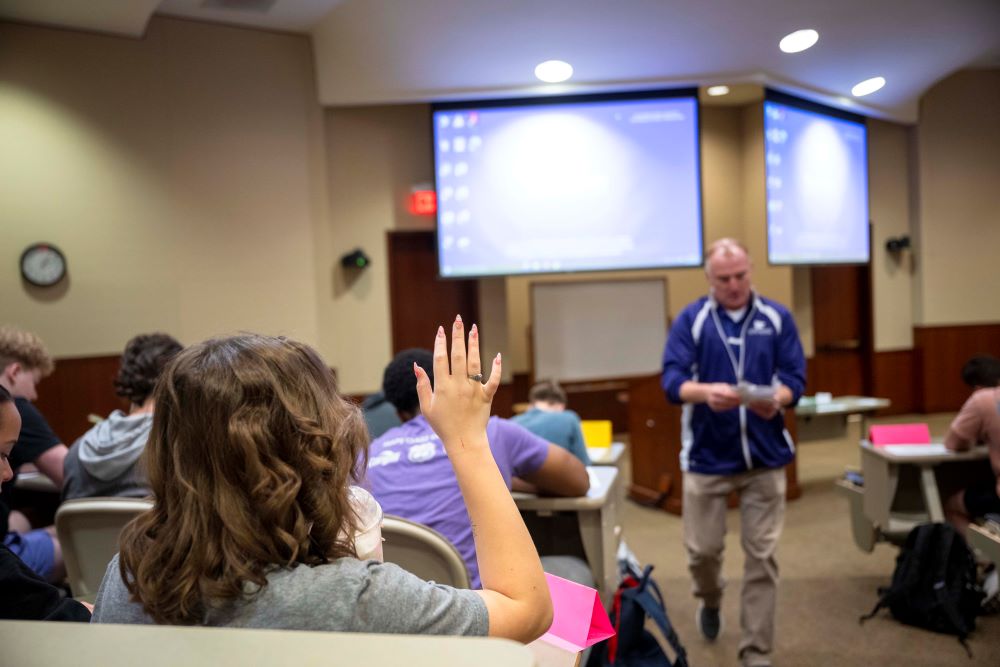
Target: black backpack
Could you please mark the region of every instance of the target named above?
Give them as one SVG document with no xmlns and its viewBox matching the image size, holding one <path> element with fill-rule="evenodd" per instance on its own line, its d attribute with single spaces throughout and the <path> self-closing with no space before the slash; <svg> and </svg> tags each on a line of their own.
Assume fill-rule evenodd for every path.
<svg viewBox="0 0 1000 667">
<path fill-rule="evenodd" d="M 956 635 L 971 657 L 966 638 L 975 628 L 975 620 L 980 610 L 983 594 L 977 583 L 975 559 L 962 536 L 948 523 L 921 524 L 911 531 L 898 557 L 890 586 L 879 590 L 880 598 L 872 612 L 862 617 L 861 622 L 872 618 L 880 609 L 888 607 L 893 617 L 903 623 L 943 633 Z"/>
<path fill-rule="evenodd" d="M 652 565 L 648 565 L 642 573 L 632 572 L 625 575 L 615 595 L 612 610 L 609 614 L 610 620 L 616 631 L 615 636 L 596 645 L 587 663 L 588 667 L 688 667 L 685 650 L 681 644 L 667 616 L 662 594 L 651 577 Z M 644 628 L 647 616 L 655 622 L 676 655 L 675 661 L 671 662 L 652 634 Z"/>
</svg>

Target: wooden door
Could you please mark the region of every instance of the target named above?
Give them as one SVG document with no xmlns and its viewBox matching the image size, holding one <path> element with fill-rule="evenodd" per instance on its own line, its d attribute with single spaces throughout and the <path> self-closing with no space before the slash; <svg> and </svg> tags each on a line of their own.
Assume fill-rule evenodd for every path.
<svg viewBox="0 0 1000 667">
<path fill-rule="evenodd" d="M 390 231 L 387 235 L 389 270 L 390 302 L 393 354 L 409 348 L 429 348 L 433 340 L 434 333 L 439 325 L 448 326 L 459 313 L 468 324 L 478 321 L 479 314 L 477 281 L 473 279 L 440 279 L 438 275 L 436 237 L 433 231 L 418 230 L 414 231 Z"/>
<path fill-rule="evenodd" d="M 829 392 L 835 395 L 870 395 L 872 388 L 871 368 L 873 351 L 871 303 L 871 281 L 869 265 L 857 266 L 835 266 L 813 267 L 811 273 L 813 328 L 815 351 L 810 364 L 807 385 L 807 393 Z"/>
</svg>

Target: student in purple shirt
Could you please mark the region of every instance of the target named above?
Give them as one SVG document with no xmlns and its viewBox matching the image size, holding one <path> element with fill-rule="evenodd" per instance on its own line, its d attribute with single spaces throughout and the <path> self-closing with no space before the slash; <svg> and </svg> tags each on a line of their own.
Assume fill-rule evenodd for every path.
<svg viewBox="0 0 1000 667">
<path fill-rule="evenodd" d="M 395 406 L 403 424 L 386 432 L 371 443 L 369 450 L 367 484 L 385 512 L 427 525 L 441 533 L 454 544 L 467 564 L 473 589 L 480 585 L 472 527 L 454 471 L 439 437 L 421 414 L 413 374 L 414 363 L 424 369 L 433 383 L 433 359 L 429 350 L 411 349 L 399 353 L 384 370 L 383 391 L 388 401 Z M 508 487 L 560 496 L 583 496 L 589 488 L 589 477 L 583 464 L 566 450 L 549 443 L 510 421 L 493 416 L 488 420 L 487 429 L 489 445 L 501 474 Z"/>
</svg>

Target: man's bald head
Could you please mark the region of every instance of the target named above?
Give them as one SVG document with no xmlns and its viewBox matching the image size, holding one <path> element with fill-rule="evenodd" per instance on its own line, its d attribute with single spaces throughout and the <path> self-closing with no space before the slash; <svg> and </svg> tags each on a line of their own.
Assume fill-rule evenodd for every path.
<svg viewBox="0 0 1000 667">
<path fill-rule="evenodd" d="M 748 304 L 751 293 L 751 264 L 749 254 L 745 246 L 737 240 L 730 238 L 722 238 L 712 243 L 708 248 L 706 254 L 705 269 L 711 292 L 715 299 L 727 309 L 736 310 Z"/>
</svg>

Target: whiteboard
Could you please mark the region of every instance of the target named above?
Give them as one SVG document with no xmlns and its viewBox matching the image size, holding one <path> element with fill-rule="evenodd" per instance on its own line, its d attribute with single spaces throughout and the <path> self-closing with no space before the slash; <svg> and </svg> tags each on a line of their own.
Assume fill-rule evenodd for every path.
<svg viewBox="0 0 1000 667">
<path fill-rule="evenodd" d="M 534 374 L 537 379 L 553 379 L 565 381 L 608 379 L 650 374 L 660 370 L 668 323 L 668 308 L 665 278 L 577 282 L 536 282 L 532 284 L 532 326 Z"/>
</svg>

